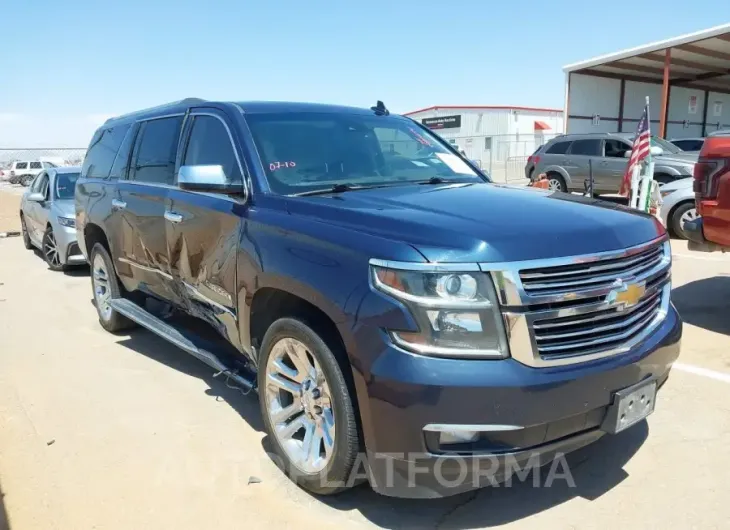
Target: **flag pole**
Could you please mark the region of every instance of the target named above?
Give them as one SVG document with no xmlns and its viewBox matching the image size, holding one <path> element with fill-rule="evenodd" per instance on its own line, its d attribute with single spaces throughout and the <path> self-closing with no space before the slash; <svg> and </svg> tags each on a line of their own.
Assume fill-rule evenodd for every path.
<svg viewBox="0 0 730 530">
<path fill-rule="evenodd" d="M 647 95 L 646 100 L 646 104 L 647 126 L 649 134 L 649 149 L 644 166 L 643 177 L 640 181 L 639 198 L 637 207 L 645 212 L 649 212 L 649 200 L 651 193 L 651 185 L 652 187 L 654 164 L 651 155 L 651 131 L 650 108 L 650 99 Z"/>
</svg>

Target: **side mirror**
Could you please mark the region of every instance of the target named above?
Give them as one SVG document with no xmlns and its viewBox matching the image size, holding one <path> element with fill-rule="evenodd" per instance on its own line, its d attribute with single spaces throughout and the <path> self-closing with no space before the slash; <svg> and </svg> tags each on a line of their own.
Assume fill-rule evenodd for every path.
<svg viewBox="0 0 730 530">
<path fill-rule="evenodd" d="M 45 202 L 45 198 L 44 194 L 36 192 L 32 193 L 30 193 L 27 198 L 28 201 L 33 202 L 41 203 Z"/>
<path fill-rule="evenodd" d="M 182 189 L 193 191 L 202 191 L 224 193 L 242 193 L 243 187 L 241 182 L 230 182 L 221 165 L 192 165 L 190 166 L 181 166 L 178 175 L 178 186 Z"/>
<path fill-rule="evenodd" d="M 662 148 L 658 146 L 651 146 L 650 149 L 650 154 L 653 156 L 659 156 L 663 154 L 664 152 Z"/>
<path fill-rule="evenodd" d="M 632 150 L 629 149 L 624 152 L 624 158 L 630 158 L 632 153 Z"/>
</svg>

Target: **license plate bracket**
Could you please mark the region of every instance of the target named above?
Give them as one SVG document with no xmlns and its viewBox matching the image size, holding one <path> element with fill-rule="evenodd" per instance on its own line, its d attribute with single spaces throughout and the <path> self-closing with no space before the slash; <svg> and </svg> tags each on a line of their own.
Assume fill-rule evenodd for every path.
<svg viewBox="0 0 730 530">
<path fill-rule="evenodd" d="M 613 403 L 609 408 L 600 429 L 612 434 L 618 433 L 634 425 L 647 417 L 654 411 L 657 386 L 656 380 L 649 380 L 619 391 L 615 392 Z"/>
</svg>

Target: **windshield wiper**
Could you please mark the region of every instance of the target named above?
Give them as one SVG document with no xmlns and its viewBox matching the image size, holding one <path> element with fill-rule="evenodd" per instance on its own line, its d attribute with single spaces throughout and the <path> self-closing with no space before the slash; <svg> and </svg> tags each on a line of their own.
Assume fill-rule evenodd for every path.
<svg viewBox="0 0 730 530">
<path fill-rule="evenodd" d="M 345 183 L 337 183 L 330 187 L 322 189 L 314 190 L 298 193 L 292 194 L 295 196 L 308 196 L 325 194 L 336 193 L 342 193 L 344 192 L 379 187 L 381 186 L 356 186 L 351 184 Z"/>
<path fill-rule="evenodd" d="M 418 184 L 423 185 L 428 185 L 443 184 L 451 181 L 443 178 L 439 176 L 434 176 L 429 179 L 430 180 L 418 182 Z"/>
</svg>

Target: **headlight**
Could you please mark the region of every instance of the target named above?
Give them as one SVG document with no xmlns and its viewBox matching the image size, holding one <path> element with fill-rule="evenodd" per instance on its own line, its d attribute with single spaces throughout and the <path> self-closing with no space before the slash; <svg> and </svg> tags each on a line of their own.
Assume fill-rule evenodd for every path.
<svg viewBox="0 0 730 530">
<path fill-rule="evenodd" d="M 508 356 L 506 336 L 495 290 L 489 275 L 479 272 L 441 272 L 402 270 L 373 265 L 371 269 L 372 281 L 375 288 L 398 299 L 409 308 L 419 327 L 418 332 L 393 330 L 388 330 L 393 341 L 402 348 L 425 355 L 457 357 L 503 358 Z"/>
<path fill-rule="evenodd" d="M 63 217 L 57 217 L 59 224 L 66 227 L 74 228 L 75 226 L 75 218 Z"/>
</svg>

